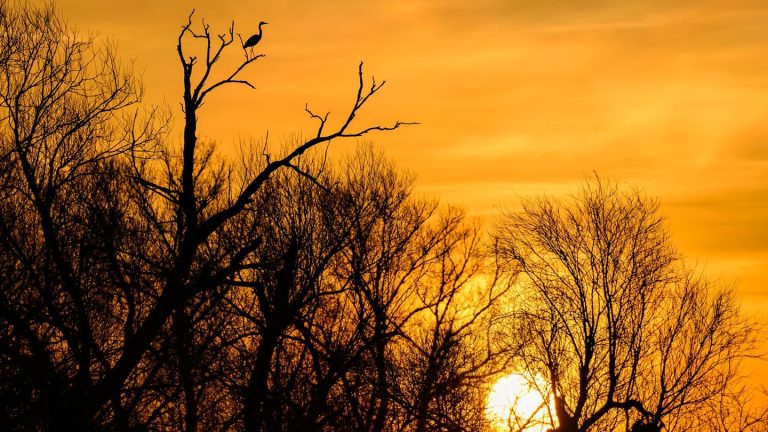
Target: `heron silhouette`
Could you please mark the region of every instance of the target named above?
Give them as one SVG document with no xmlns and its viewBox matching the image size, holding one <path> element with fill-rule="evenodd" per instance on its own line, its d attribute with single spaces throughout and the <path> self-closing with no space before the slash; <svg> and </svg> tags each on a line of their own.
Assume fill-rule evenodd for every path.
<svg viewBox="0 0 768 432">
<path fill-rule="evenodd" d="M 258 26 L 258 32 L 247 39 L 243 45 L 244 49 L 252 48 L 257 45 L 262 38 L 262 26 L 269 23 L 261 21 Z"/>
</svg>

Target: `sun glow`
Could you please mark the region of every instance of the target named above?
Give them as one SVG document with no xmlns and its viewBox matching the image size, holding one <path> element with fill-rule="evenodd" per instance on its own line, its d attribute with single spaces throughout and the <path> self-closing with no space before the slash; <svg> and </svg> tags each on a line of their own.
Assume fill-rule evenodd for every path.
<svg viewBox="0 0 768 432">
<path fill-rule="evenodd" d="M 487 400 L 486 415 L 494 430 L 503 431 L 543 432 L 552 427 L 550 413 L 554 412 L 553 402 L 550 395 L 546 404 L 544 395 L 548 394 L 546 383 L 542 377 L 537 375 L 531 378 L 518 373 L 514 373 L 502 377 L 492 387 Z"/>
</svg>

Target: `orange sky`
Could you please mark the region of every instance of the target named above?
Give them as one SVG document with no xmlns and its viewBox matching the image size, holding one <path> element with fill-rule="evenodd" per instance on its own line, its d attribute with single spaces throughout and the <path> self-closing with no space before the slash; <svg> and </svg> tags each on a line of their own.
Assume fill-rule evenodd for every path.
<svg viewBox="0 0 768 432">
<path fill-rule="evenodd" d="M 330 110 L 341 115 L 354 97 L 357 62 L 366 60 L 366 71 L 389 82 L 361 120 L 414 120 L 422 125 L 369 137 L 399 163 L 419 175 L 419 189 L 480 214 L 515 205 L 519 197 L 532 193 L 564 193 L 594 170 L 604 176 L 633 183 L 660 197 L 677 245 L 712 276 L 737 285 L 747 313 L 768 317 L 768 31 L 768 4 L 765 0 L 637 1 L 603 1 L 539 0 L 239 1 L 226 1 L 60 0 L 57 4 L 67 18 L 80 29 L 116 39 L 123 57 L 135 59 L 137 69 L 143 72 L 149 103 L 166 103 L 177 112 L 181 93 L 180 70 L 175 52 L 176 36 L 191 6 L 216 29 L 225 30 L 232 18 L 244 36 L 253 32 L 260 20 L 269 21 L 259 50 L 267 55 L 248 74 L 259 89 L 231 88 L 210 99 L 201 113 L 201 136 L 218 141 L 223 150 L 251 137 L 263 137 L 266 131 L 278 139 L 302 132 L 310 134 L 314 125 L 303 112 L 305 101 L 319 113 Z"/>
</svg>

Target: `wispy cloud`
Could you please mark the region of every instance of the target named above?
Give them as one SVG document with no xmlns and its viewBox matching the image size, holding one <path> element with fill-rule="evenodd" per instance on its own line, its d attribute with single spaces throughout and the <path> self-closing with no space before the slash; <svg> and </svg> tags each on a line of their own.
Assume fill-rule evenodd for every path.
<svg viewBox="0 0 768 432">
<path fill-rule="evenodd" d="M 764 293 L 768 261 L 768 115 L 768 3 L 763 0 L 646 0 L 577 2 L 570 0 L 424 0 L 362 1 L 340 0 L 323 2 L 289 1 L 262 3 L 201 3 L 197 12 L 215 26 L 226 27 L 234 17 L 243 33 L 263 18 L 270 22 L 262 47 L 268 57 L 254 68 L 253 77 L 259 90 L 224 92 L 206 107 L 200 120 L 203 134 L 216 138 L 225 147 L 244 136 L 261 135 L 267 128 L 276 137 L 311 127 L 302 112 L 306 101 L 319 110 L 342 111 L 353 94 L 356 62 L 366 59 L 367 69 L 390 83 L 365 114 L 370 118 L 419 120 L 423 125 L 376 137 L 400 163 L 418 173 L 423 188 L 470 207 L 477 214 L 514 201 L 518 195 L 543 192 L 559 194 L 594 170 L 616 179 L 630 181 L 661 197 L 675 235 L 688 255 L 711 261 L 713 268 L 737 269 L 748 294 Z M 75 24 L 116 38 L 127 56 L 135 58 L 146 79 L 150 100 L 175 102 L 180 92 L 174 46 L 180 23 L 186 18 L 189 6 L 175 2 L 154 2 L 60 0 L 59 5 Z"/>
</svg>

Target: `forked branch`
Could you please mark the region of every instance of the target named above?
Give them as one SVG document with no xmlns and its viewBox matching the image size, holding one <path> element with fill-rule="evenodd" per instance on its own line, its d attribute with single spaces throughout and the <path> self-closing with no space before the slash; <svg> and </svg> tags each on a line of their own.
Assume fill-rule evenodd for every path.
<svg viewBox="0 0 768 432">
<path fill-rule="evenodd" d="M 330 113 L 321 116 L 311 111 L 307 105 L 305 110 L 311 118 L 318 120 L 319 124 L 316 136 L 293 149 L 290 153 L 279 159 L 267 163 L 266 167 L 248 183 L 236 200 L 231 206 L 213 215 L 200 225 L 203 236 L 209 235 L 228 220 L 240 213 L 251 200 L 253 196 L 275 171 L 283 167 L 291 168 L 294 160 L 312 148 L 320 144 L 329 142 L 336 138 L 361 137 L 372 131 L 391 131 L 406 125 L 413 125 L 417 122 L 397 121 L 391 125 L 376 125 L 364 128 L 357 131 L 349 132 L 348 130 L 359 111 L 363 108 L 370 98 L 382 88 L 386 81 L 378 83 L 373 78 L 370 87 L 366 88 L 363 70 L 363 61 L 358 66 L 358 86 L 355 100 L 343 124 L 332 133 L 323 134 L 329 117 Z"/>
<path fill-rule="evenodd" d="M 212 36 L 210 32 L 210 26 L 203 21 L 201 23 L 202 30 L 193 30 L 193 20 L 194 10 L 191 11 L 186 24 L 182 26 L 182 30 L 178 36 L 177 51 L 184 70 L 185 81 L 189 81 L 189 88 L 185 87 L 195 108 L 199 108 L 208 94 L 214 89 L 226 84 L 240 84 L 255 89 L 254 85 L 246 79 L 239 78 L 240 74 L 252 63 L 266 55 L 262 54 L 251 57 L 246 56 L 245 60 L 230 74 L 224 78 L 209 84 L 215 65 L 220 60 L 223 53 L 235 40 L 235 30 L 233 21 L 225 33 Z M 184 37 L 188 35 L 193 38 L 204 40 L 206 45 L 205 56 L 205 67 L 199 80 L 193 87 L 191 80 L 192 71 L 197 61 L 197 56 L 186 56 L 183 50 Z"/>
</svg>

